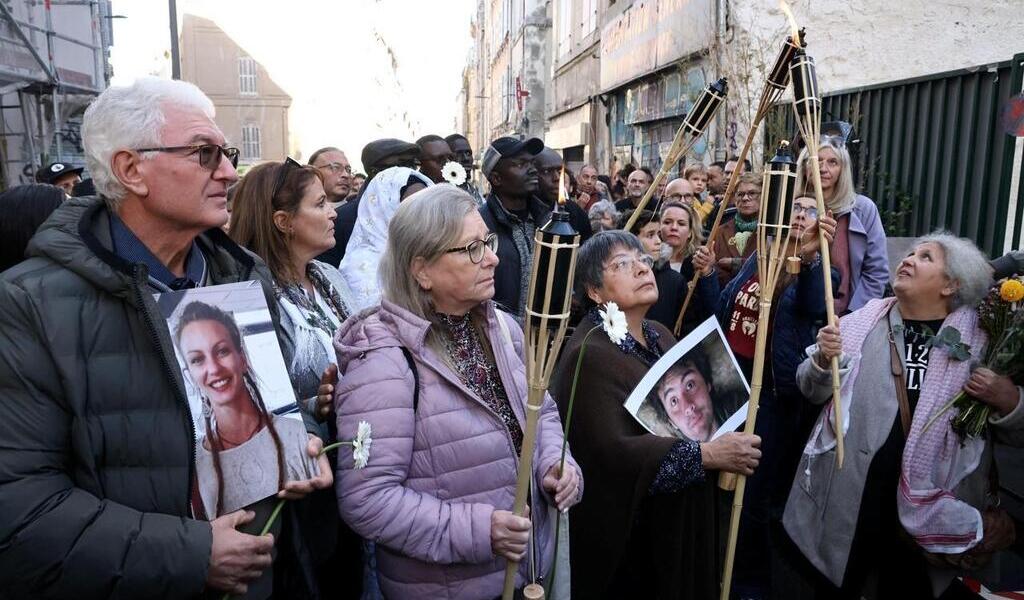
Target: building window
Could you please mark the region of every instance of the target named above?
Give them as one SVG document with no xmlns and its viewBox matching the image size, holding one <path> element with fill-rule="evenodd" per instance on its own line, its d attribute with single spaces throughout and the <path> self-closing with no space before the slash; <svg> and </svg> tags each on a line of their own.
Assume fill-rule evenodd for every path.
<svg viewBox="0 0 1024 600">
<path fill-rule="evenodd" d="M 524 0 L 511 0 L 511 31 L 514 37 L 518 37 L 518 35 L 522 33 L 524 22 Z"/>
<path fill-rule="evenodd" d="M 261 134 L 259 126 L 254 124 L 250 124 L 242 126 L 242 147 L 241 151 L 242 159 L 247 162 L 257 161 L 261 159 Z"/>
<path fill-rule="evenodd" d="M 503 121 L 507 123 L 510 121 L 511 106 L 511 92 L 510 94 L 511 85 L 510 76 L 506 73 L 503 74 L 501 83 L 502 89 L 502 109 Z"/>
<path fill-rule="evenodd" d="M 558 53 L 559 57 L 568 55 L 571 51 L 572 12 L 573 0 L 559 0 L 558 5 Z"/>
<path fill-rule="evenodd" d="M 584 38 L 594 32 L 597 26 L 598 0 L 583 0 L 582 29 L 582 36 Z"/>
<path fill-rule="evenodd" d="M 257 68 L 256 61 L 252 58 L 247 56 L 238 58 L 239 88 L 240 94 L 245 95 L 257 95 Z"/>
</svg>

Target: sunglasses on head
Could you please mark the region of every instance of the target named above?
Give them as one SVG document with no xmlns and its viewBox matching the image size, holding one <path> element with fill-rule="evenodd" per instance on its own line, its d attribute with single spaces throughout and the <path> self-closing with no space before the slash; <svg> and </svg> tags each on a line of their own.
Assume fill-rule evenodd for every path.
<svg viewBox="0 0 1024 600">
<path fill-rule="evenodd" d="M 189 156 L 194 154 L 198 155 L 199 164 L 204 168 L 211 171 L 216 171 L 220 164 L 221 156 L 227 157 L 233 168 L 237 168 L 240 151 L 233 147 L 226 147 L 215 144 L 195 144 L 191 145 L 166 147 L 139 148 L 134 151 L 141 152 L 186 152 Z"/>
<path fill-rule="evenodd" d="M 278 195 L 286 180 L 288 172 L 293 168 L 302 168 L 302 165 L 290 157 L 288 156 L 279 168 L 278 173 L 271 197 L 271 201 Z"/>
</svg>

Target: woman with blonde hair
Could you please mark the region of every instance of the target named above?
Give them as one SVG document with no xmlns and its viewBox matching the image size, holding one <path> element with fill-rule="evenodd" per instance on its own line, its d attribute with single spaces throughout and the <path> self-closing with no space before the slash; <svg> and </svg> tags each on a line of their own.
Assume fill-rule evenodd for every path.
<svg viewBox="0 0 1024 600">
<path fill-rule="evenodd" d="M 818 150 L 818 168 L 826 208 L 837 221 L 836 236 L 832 246 L 831 262 L 841 272 L 840 284 L 836 290 L 835 308 L 838 315 L 859 309 L 869 300 L 882 297 L 889 275 L 886 236 L 877 207 L 873 201 L 855 191 L 850 154 L 842 138 L 827 136 L 821 139 Z M 813 197 L 815 192 L 807 149 L 800 154 L 796 189 Z"/>
<path fill-rule="evenodd" d="M 683 337 L 714 312 L 714 307 L 720 293 L 720 285 L 717 278 L 712 276 L 715 272 L 713 253 L 701 246 L 703 239 L 700 217 L 692 205 L 679 202 L 669 202 L 661 206 L 659 218 L 660 222 L 660 234 L 664 244 L 662 255 L 653 268 L 659 280 L 659 299 L 648 317 L 664 325 L 672 331 L 688 290 L 689 282 L 695 277 L 699 278 L 693 300 L 684 317 L 681 332 Z M 669 272 L 675 272 L 679 276 L 674 278 Z M 704 267 L 696 267 L 695 263 Z"/>
<path fill-rule="evenodd" d="M 582 483 L 579 467 L 568 453 L 564 471 L 558 467 L 563 433 L 556 406 L 548 396 L 542 405 L 534 461 L 534 490 L 530 503 L 535 524 L 510 512 L 514 499 L 519 451 L 523 443 L 527 395 L 523 333 L 513 317 L 498 310 L 493 302 L 497 236 L 488 230 L 471 196 L 454 186 L 438 185 L 418 193 L 399 206 L 389 224 L 387 246 L 380 264 L 382 302 L 342 325 L 335 342 L 342 377 L 335 400 L 339 433 L 344 440 L 354 436 L 360 420 L 373 424 L 373 458 L 364 469 L 355 469 L 350 458 L 339 461 L 339 506 L 342 517 L 360 535 L 375 540 L 381 589 L 388 598 L 493 599 L 501 594 L 507 560 L 519 563 L 517 587 L 525 583 L 530 563 L 541 576 L 549 572 L 554 556 L 548 506 L 566 510 L 581 499 Z"/>
<path fill-rule="evenodd" d="M 659 220 L 661 224 L 661 237 L 665 247 L 661 261 L 667 263 L 675 272 L 682 272 L 683 266 L 692 259 L 703 241 L 700 216 L 690 204 L 679 202 L 669 202 L 662 205 L 659 212 Z"/>
</svg>

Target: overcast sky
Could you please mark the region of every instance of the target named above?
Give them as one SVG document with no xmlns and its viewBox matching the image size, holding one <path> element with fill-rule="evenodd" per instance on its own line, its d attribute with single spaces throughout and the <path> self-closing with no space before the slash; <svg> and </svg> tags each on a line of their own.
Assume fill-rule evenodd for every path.
<svg viewBox="0 0 1024 600">
<path fill-rule="evenodd" d="M 186 12 L 210 19 L 267 69 L 272 79 L 292 97 L 289 128 L 304 158 L 326 144 L 342 147 L 355 167 L 364 143 L 380 137 L 396 137 L 412 141 L 428 132 L 444 136 L 454 131 L 462 73 L 471 45 L 469 25 L 475 4 L 474 0 L 274 0 L 177 0 L 179 21 Z M 124 84 L 143 74 L 170 75 L 169 53 L 170 49 L 167 2 L 160 0 L 113 0 L 114 13 L 128 18 L 114 20 L 114 44 L 111 53 L 115 84 Z M 397 69 L 393 69 L 388 47 L 393 51 Z"/>
</svg>

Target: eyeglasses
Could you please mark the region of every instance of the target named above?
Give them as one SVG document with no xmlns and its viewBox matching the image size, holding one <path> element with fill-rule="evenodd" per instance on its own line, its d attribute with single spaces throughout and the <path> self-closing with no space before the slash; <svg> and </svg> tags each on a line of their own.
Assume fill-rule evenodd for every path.
<svg viewBox="0 0 1024 600">
<path fill-rule="evenodd" d="M 692 200 L 698 197 L 693 193 L 686 193 L 684 194 L 672 194 L 667 196 L 666 199 L 671 202 L 677 202 L 684 199 Z"/>
<path fill-rule="evenodd" d="M 648 269 L 653 269 L 655 262 L 653 258 L 648 255 L 641 255 L 643 256 L 624 257 L 612 262 L 603 268 L 610 269 L 613 273 L 630 272 L 635 272 L 636 266 L 638 262 Z"/>
<path fill-rule="evenodd" d="M 316 168 L 321 169 L 325 169 L 334 174 L 341 172 L 351 175 L 352 174 L 352 170 L 350 165 L 343 165 L 337 162 L 332 162 L 334 163 L 330 163 L 316 167 Z"/>
<path fill-rule="evenodd" d="M 198 154 L 199 164 L 204 168 L 211 171 L 216 171 L 219 166 L 222 155 L 228 159 L 233 168 L 237 168 L 238 161 L 240 152 L 238 148 L 226 147 L 215 144 L 196 144 L 181 146 L 141 148 L 135 149 L 136 152 L 177 152 L 188 151 L 187 155 Z"/>
<path fill-rule="evenodd" d="M 497 234 L 491 233 L 482 240 L 479 239 L 469 242 L 466 246 L 447 249 L 444 253 L 453 253 L 464 252 L 469 256 L 470 260 L 473 264 L 478 264 L 482 262 L 485 254 L 485 249 L 490 249 L 492 253 L 496 253 L 498 246 L 498 239 Z"/>
<path fill-rule="evenodd" d="M 792 207 L 792 214 L 797 215 L 803 213 L 809 218 L 816 219 L 818 214 L 817 208 L 813 207 L 805 207 L 800 205 L 794 204 Z"/>
<path fill-rule="evenodd" d="M 758 199 L 761 195 L 760 191 L 754 190 L 756 191 L 751 191 L 737 192 L 736 194 L 737 200 L 750 199 Z"/>
<path fill-rule="evenodd" d="M 297 168 L 301 169 L 302 165 L 290 157 L 286 157 L 286 158 L 282 165 L 279 169 L 274 188 L 273 189 L 271 197 L 271 202 L 278 195 L 286 180 L 288 171 L 292 168 Z"/>
</svg>

